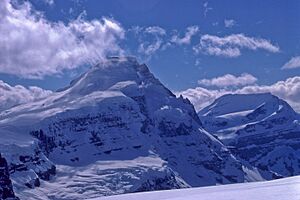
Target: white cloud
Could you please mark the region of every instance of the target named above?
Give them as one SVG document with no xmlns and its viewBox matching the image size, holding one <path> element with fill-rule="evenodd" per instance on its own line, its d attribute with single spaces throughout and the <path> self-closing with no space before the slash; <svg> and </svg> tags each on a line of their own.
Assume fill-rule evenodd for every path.
<svg viewBox="0 0 300 200">
<path fill-rule="evenodd" d="M 208 12 L 211 10 L 212 10 L 214 9 L 208 6 L 208 2 L 204 2 L 203 6 L 204 10 L 204 16 L 206 17 Z"/>
<path fill-rule="evenodd" d="M 226 28 L 230 28 L 236 25 L 236 21 L 232 19 L 225 19 L 224 22 L 224 24 Z"/>
<path fill-rule="evenodd" d="M 233 34 L 228 36 L 222 37 L 211 35 L 206 34 L 206 35 L 201 36 L 200 43 L 197 45 L 193 47 L 193 49 L 196 53 L 200 53 L 201 52 L 210 55 L 229 57 L 237 57 L 241 55 L 241 50 L 244 49 L 256 50 L 261 49 L 274 53 L 276 53 L 280 51 L 279 47 L 273 44 L 268 40 L 260 38 L 258 38 L 248 37 L 243 34 Z"/>
<path fill-rule="evenodd" d="M 195 61 L 195 66 L 200 66 L 201 62 L 201 61 L 198 57 Z"/>
<path fill-rule="evenodd" d="M 197 87 L 195 88 L 191 88 L 183 91 L 175 92 L 176 95 L 183 95 L 184 97 L 189 99 L 193 104 L 196 110 L 196 111 L 200 111 L 203 108 L 207 106 L 212 103 L 215 99 L 223 95 L 224 94 L 226 94 L 225 92 L 223 93 L 222 90 L 211 90 L 201 87 Z"/>
<path fill-rule="evenodd" d="M 138 52 L 141 53 L 146 54 L 144 55 L 150 56 L 152 55 L 161 48 L 163 42 L 162 39 L 158 38 L 157 37 L 153 43 L 142 43 L 139 45 Z"/>
<path fill-rule="evenodd" d="M 181 38 L 177 35 L 173 35 L 171 39 L 171 42 L 175 43 L 179 45 L 186 44 L 190 44 L 191 40 L 192 37 L 199 31 L 199 27 L 197 26 L 191 26 L 189 27 L 188 27 L 186 32 L 184 36 L 184 37 Z"/>
<path fill-rule="evenodd" d="M 300 95 L 300 76 L 295 76 L 282 81 L 279 81 L 271 85 L 256 85 L 246 86 L 240 89 L 236 89 L 234 90 L 230 89 L 226 89 L 210 90 L 206 88 L 200 87 L 193 88 L 185 90 L 186 91 L 176 92 L 177 95 L 181 94 L 185 97 L 189 98 L 194 105 L 197 111 L 212 103 L 215 99 L 225 94 L 235 93 L 240 94 L 263 93 L 269 92 L 283 99 L 289 103 L 296 111 L 300 112 L 300 101 L 299 103 Z"/>
<path fill-rule="evenodd" d="M 300 68 L 300 56 L 295 56 L 297 57 L 292 57 L 288 62 L 283 65 L 282 69 L 287 69 Z"/>
<path fill-rule="evenodd" d="M 217 77 L 210 79 L 202 79 L 198 81 L 198 84 L 206 86 L 215 86 L 221 88 L 233 86 L 242 86 L 254 84 L 257 80 L 257 78 L 252 75 L 247 73 L 244 73 L 239 76 L 235 76 L 231 74 L 226 74 L 222 76 Z"/>
<path fill-rule="evenodd" d="M 51 94 L 52 92 L 53 91 L 43 89 L 35 86 L 31 86 L 27 88 L 23 86 L 20 85 L 12 86 L 0 80 L 0 112 L 9 108 L 16 105 L 34 101 L 38 99 L 44 98 Z"/>
<path fill-rule="evenodd" d="M 146 60 L 149 60 L 153 55 L 159 51 L 163 51 L 172 46 L 175 44 L 180 45 L 186 44 L 190 44 L 192 37 L 199 31 L 199 27 L 197 26 L 191 26 L 186 28 L 186 30 L 185 34 L 182 38 L 177 35 L 173 35 L 170 39 L 170 36 L 166 30 L 158 26 L 144 27 L 135 26 L 131 28 L 127 31 L 134 33 L 134 34 L 137 39 L 139 43 L 138 47 L 137 52 L 141 54 L 140 56 L 146 56 Z M 177 32 L 176 29 L 175 32 Z"/>
<path fill-rule="evenodd" d="M 127 30 L 130 32 L 132 32 L 136 35 L 140 34 L 144 29 L 143 27 L 137 26 L 133 26 Z"/>
<path fill-rule="evenodd" d="M 299 103 L 300 95 L 300 76 L 294 76 L 296 77 L 292 77 L 285 79 L 287 80 L 279 81 L 271 85 L 255 86 L 247 86 L 239 90 L 240 93 L 266 92 L 270 92 L 279 97 L 286 100 L 292 105 L 294 105 L 297 110 L 299 111 L 300 107 L 300 101 Z"/>
<path fill-rule="evenodd" d="M 166 34 L 166 31 L 162 28 L 158 26 L 151 26 L 153 27 L 148 27 L 145 29 L 145 33 L 153 34 L 164 35 Z"/>
<path fill-rule="evenodd" d="M 140 26 L 132 26 L 132 27 L 128 29 L 128 31 L 133 32 L 135 34 L 143 34 L 147 33 L 145 34 L 158 35 L 166 35 L 167 33 L 167 31 L 161 27 L 157 26 L 142 27 Z"/>
<path fill-rule="evenodd" d="M 101 60 L 105 59 L 108 54 L 113 53 L 118 53 L 122 52 L 118 44 L 119 39 L 124 37 L 124 32 L 121 26 L 115 21 L 110 19 L 104 18 L 100 20 L 86 21 L 81 18 L 71 21 L 67 24 L 60 22 L 51 22 L 46 19 L 39 13 L 33 10 L 31 4 L 27 2 L 16 7 L 11 5 L 11 0 L 0 0 L 0 7 L 0 73 L 14 74 L 22 77 L 31 78 L 40 78 L 44 76 L 61 73 L 65 69 L 72 69 L 84 64 L 93 64 Z"/>
<path fill-rule="evenodd" d="M 54 5 L 54 0 L 44 0 L 45 3 L 49 5 Z"/>
<path fill-rule="evenodd" d="M 153 26 L 144 28 L 144 27 L 135 26 L 130 29 L 135 35 L 140 43 L 137 52 L 143 55 L 146 55 L 146 60 L 150 59 L 153 54 L 160 50 L 163 50 L 164 38 L 167 34 L 166 30 L 158 26 Z"/>
</svg>

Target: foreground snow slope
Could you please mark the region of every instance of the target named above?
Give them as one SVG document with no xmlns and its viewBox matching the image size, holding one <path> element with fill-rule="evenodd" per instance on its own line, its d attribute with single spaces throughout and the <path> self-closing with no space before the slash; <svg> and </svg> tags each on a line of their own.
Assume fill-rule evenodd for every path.
<svg viewBox="0 0 300 200">
<path fill-rule="evenodd" d="M 212 200 L 264 200 L 268 199 L 273 200 L 300 200 L 300 176 L 296 176 L 277 180 L 263 182 L 247 183 L 226 185 L 187 189 L 183 189 L 168 191 L 150 192 L 131 194 L 120 195 L 102 198 L 92 199 L 95 200 L 141 200 L 139 199 L 148 200 Z"/>
</svg>

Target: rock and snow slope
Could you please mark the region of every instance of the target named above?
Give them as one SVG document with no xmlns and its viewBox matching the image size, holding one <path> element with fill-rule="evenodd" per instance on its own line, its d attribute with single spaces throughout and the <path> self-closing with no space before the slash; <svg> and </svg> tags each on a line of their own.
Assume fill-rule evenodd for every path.
<svg viewBox="0 0 300 200">
<path fill-rule="evenodd" d="M 8 166 L 6 159 L 1 156 L 1 153 L 0 156 L 0 199 L 7 199 L 14 200 L 18 200 L 18 199 L 15 195 L 13 189 L 12 183 L 10 179 L 9 171 Z"/>
<path fill-rule="evenodd" d="M 228 150 L 222 143 L 204 130 L 192 104 L 186 99 L 178 98 L 155 78 L 149 71 L 146 65 L 140 65 L 134 58 L 124 58 L 112 57 L 107 62 L 97 65 L 75 80 L 67 87 L 53 94 L 45 99 L 15 107 L 0 113 L 0 151 L 7 158 L 16 192 L 21 199 L 79 199 L 131 192 L 189 187 L 242 182 L 252 180 L 259 175 L 252 171 L 249 179 L 249 172 Z"/>
<path fill-rule="evenodd" d="M 273 95 L 268 93 L 264 94 L 245 94 L 225 95 L 216 100 L 215 102 L 202 110 L 198 113 L 205 129 L 215 135 L 228 146 L 238 159 L 258 168 L 265 179 L 273 179 L 279 177 L 286 177 L 300 174 L 300 117 L 286 102 Z"/>
<path fill-rule="evenodd" d="M 273 200 L 299 200 L 300 196 L 300 176 L 296 176 L 277 180 L 260 182 L 251 183 L 235 184 L 219 186 L 214 186 L 197 188 L 166 191 L 150 192 L 131 194 L 120 195 L 108 197 L 98 198 L 92 200 L 141 200 L 139 199 L 148 200 L 204 200 L 264 200 L 268 199 Z"/>
</svg>

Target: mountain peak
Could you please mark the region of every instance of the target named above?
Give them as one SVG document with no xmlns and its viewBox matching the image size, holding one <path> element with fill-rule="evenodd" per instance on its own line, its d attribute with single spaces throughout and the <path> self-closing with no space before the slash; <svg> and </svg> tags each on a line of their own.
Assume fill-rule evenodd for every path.
<svg viewBox="0 0 300 200">
<path fill-rule="evenodd" d="M 64 91 L 69 90 L 68 94 L 69 93 L 74 94 L 79 94 L 83 95 L 91 93 L 95 91 L 104 91 L 121 82 L 129 82 L 134 83 L 137 85 L 141 84 L 142 82 L 156 84 L 161 84 L 153 75 L 145 64 L 140 64 L 135 57 L 128 56 L 120 57 L 109 57 L 105 60 L 90 68 L 88 71 L 72 81 L 69 86 L 58 91 Z"/>
<path fill-rule="evenodd" d="M 259 93 L 257 94 L 231 94 L 225 95 L 215 100 L 212 104 L 201 110 L 198 114 L 205 127 L 208 131 L 215 132 L 219 132 L 218 137 L 222 137 L 219 135 L 229 135 L 228 133 L 233 131 L 247 124 L 252 123 L 258 123 L 262 122 L 266 123 L 272 121 L 285 121 L 287 124 L 299 118 L 298 115 L 287 102 L 275 96 L 270 93 Z"/>
<path fill-rule="evenodd" d="M 225 114 L 245 111 L 254 110 L 259 107 L 263 105 L 267 105 L 274 111 L 280 109 L 278 108 L 286 107 L 290 110 L 292 110 L 292 108 L 283 100 L 275 96 L 270 93 L 256 93 L 254 94 L 227 94 L 222 96 L 217 99 L 210 105 L 200 111 L 199 114 L 204 116 L 208 115 L 215 116 L 225 115 Z"/>
</svg>

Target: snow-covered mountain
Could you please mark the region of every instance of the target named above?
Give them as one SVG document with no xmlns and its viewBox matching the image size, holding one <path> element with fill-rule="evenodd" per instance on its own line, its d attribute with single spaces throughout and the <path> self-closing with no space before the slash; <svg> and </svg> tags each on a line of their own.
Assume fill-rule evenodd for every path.
<svg viewBox="0 0 300 200">
<path fill-rule="evenodd" d="M 192 104 L 188 100 L 181 97 L 177 98 L 172 92 L 165 87 L 150 72 L 146 65 L 140 64 L 133 58 L 112 57 L 105 62 L 93 67 L 80 77 L 71 82 L 69 86 L 54 93 L 45 99 L 11 108 L 0 113 L 0 151 L 8 162 L 15 191 L 21 199 L 79 199 L 131 192 L 179 188 L 241 182 L 261 179 L 260 175 L 242 165 L 221 142 L 204 130 Z"/>
<path fill-rule="evenodd" d="M 129 194 L 119 195 L 108 197 L 97 198 L 91 200 L 141 200 L 139 199 L 148 200 L 155 200 L 159 199 L 168 200 L 231 200 L 264 200 L 268 199 L 273 200 L 299 200 L 300 194 L 300 176 L 291 177 L 277 180 L 250 183 L 234 184 L 218 186 L 214 186 L 195 188 L 184 189 L 164 191 L 148 192 Z"/>
<path fill-rule="evenodd" d="M 263 94 L 244 94 L 224 95 L 198 113 L 205 129 L 213 134 L 226 144 L 233 154 L 244 163 L 246 162 L 251 165 L 258 168 L 262 175 L 266 179 L 271 179 L 296 175 L 300 174 L 300 119 L 299 114 L 294 111 L 285 101 L 268 93 Z"/>
</svg>

